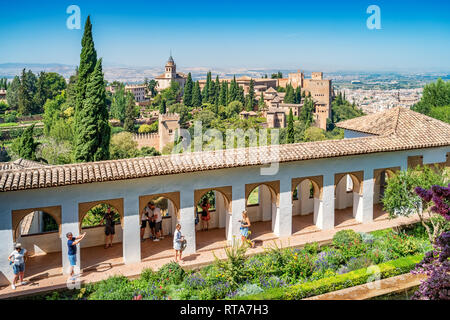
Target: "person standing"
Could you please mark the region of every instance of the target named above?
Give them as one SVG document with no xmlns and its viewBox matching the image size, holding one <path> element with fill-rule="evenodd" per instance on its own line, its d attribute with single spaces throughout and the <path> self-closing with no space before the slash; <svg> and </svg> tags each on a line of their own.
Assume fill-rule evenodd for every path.
<svg viewBox="0 0 450 320">
<path fill-rule="evenodd" d="M 13 267 L 14 277 L 13 282 L 11 286 L 14 291 L 16 288 L 16 283 L 19 278 L 22 285 L 26 285 L 26 281 L 24 281 L 25 261 L 27 257 L 27 250 L 23 248 L 22 248 L 20 243 L 16 243 L 15 248 L 15 249 L 10 255 L 8 258 Z"/>
<path fill-rule="evenodd" d="M 181 225 L 177 223 L 176 228 L 174 233 L 173 242 L 173 247 L 175 251 L 175 262 L 182 261 L 182 247 L 184 239 L 184 236 L 182 236 L 181 231 Z M 178 257 L 179 255 L 179 259 Z"/>
<path fill-rule="evenodd" d="M 208 199 L 205 197 L 202 202 L 202 206 L 201 204 L 202 209 L 202 213 L 201 217 L 202 223 L 202 230 L 204 230 L 208 231 L 209 226 L 210 214 L 209 210 L 210 206 Z"/>
<path fill-rule="evenodd" d="M 108 206 L 107 212 L 106 212 L 101 221 L 100 224 L 103 224 L 103 221 L 106 221 L 105 226 L 105 247 L 103 248 L 107 249 L 108 247 L 112 247 L 113 240 L 115 233 L 115 222 L 114 218 L 115 214 L 111 211 L 111 207 Z M 109 243 L 108 245 L 108 241 L 109 239 Z"/>
<path fill-rule="evenodd" d="M 86 232 L 81 235 L 77 237 L 74 237 L 72 233 L 68 232 L 66 236 L 68 240 L 67 245 L 68 243 L 68 257 L 70 264 L 70 280 L 73 281 L 75 280 L 74 273 L 74 268 L 76 265 L 77 261 L 76 257 L 77 251 L 77 244 L 81 242 L 81 240 L 85 237 L 86 233 Z"/>
<path fill-rule="evenodd" d="M 154 222 L 154 226 L 155 236 L 154 241 L 160 241 L 160 239 L 162 239 L 161 231 L 162 229 L 162 216 L 160 208 L 156 207 L 153 201 L 152 203 L 151 201 L 150 208 L 152 211 L 152 215 Z"/>
<path fill-rule="evenodd" d="M 141 242 L 144 242 L 145 240 L 144 238 L 145 230 L 148 222 L 149 224 L 150 220 L 150 216 L 151 212 L 149 205 L 150 207 L 150 202 L 144 207 L 141 218 L 141 223 L 140 234 Z"/>
<path fill-rule="evenodd" d="M 246 243 L 250 244 L 251 247 L 255 247 L 254 246 L 252 241 L 248 239 L 249 235 L 249 229 L 251 225 L 248 215 L 247 211 L 245 209 L 242 213 L 242 220 L 238 220 L 241 224 L 240 231 L 241 235 L 241 239 L 242 243 Z"/>
</svg>

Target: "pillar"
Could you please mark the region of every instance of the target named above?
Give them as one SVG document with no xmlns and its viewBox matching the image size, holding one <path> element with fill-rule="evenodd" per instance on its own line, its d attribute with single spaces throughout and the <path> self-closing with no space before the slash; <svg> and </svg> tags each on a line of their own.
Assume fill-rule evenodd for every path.
<svg viewBox="0 0 450 320">
<path fill-rule="evenodd" d="M 78 211 L 78 205 L 75 201 L 66 200 L 66 202 L 62 204 L 61 209 L 61 240 L 62 244 L 61 246 L 63 274 L 69 274 L 70 265 L 68 257 L 68 249 L 67 240 L 66 234 L 71 232 L 75 238 L 80 235 L 80 231 Z M 77 245 L 77 264 L 74 270 L 75 274 L 79 273 L 81 270 L 81 250 L 82 242 Z"/>
<path fill-rule="evenodd" d="M 335 213 L 334 202 L 335 202 L 334 195 L 334 191 L 335 187 L 334 182 L 334 174 L 330 172 L 323 176 L 323 183 L 324 183 L 322 195 L 322 200 L 319 208 L 315 214 L 315 223 L 317 227 L 323 230 L 328 230 L 334 228 L 334 217 Z"/>
<path fill-rule="evenodd" d="M 242 219 L 242 212 L 246 209 L 245 188 L 245 183 L 239 183 L 237 184 L 233 184 L 232 189 L 232 214 L 230 219 L 229 224 L 227 235 L 227 240 L 229 244 L 233 243 L 233 239 L 240 239 L 240 222 L 238 221 Z"/>
<path fill-rule="evenodd" d="M 292 200 L 292 194 L 291 190 L 292 186 L 291 179 L 287 177 L 280 179 L 280 186 L 279 205 L 277 211 L 277 216 L 275 222 L 274 229 L 274 233 L 279 237 L 286 237 L 292 235 L 292 209 L 293 205 Z"/>
<path fill-rule="evenodd" d="M 124 220 L 123 231 L 123 260 L 125 264 L 135 263 L 141 261 L 141 249 L 140 232 L 139 209 L 139 200 L 138 196 L 130 196 L 128 195 L 124 197 Z"/>
<path fill-rule="evenodd" d="M 181 232 L 187 242 L 187 244 L 184 254 L 192 254 L 196 252 L 196 241 L 195 218 L 195 214 L 194 193 L 194 189 L 185 189 L 180 192 L 180 218 Z"/>
<path fill-rule="evenodd" d="M 362 189 L 362 196 L 360 198 L 357 215 L 356 216 L 356 220 L 363 223 L 368 223 L 373 221 L 374 192 L 374 170 L 364 170 L 364 175 Z"/>
<path fill-rule="evenodd" d="M 0 286 L 9 285 L 12 281 L 14 276 L 13 273 L 12 268 L 9 264 L 7 258 L 13 250 L 13 240 L 12 219 L 11 210 L 6 206 L 2 206 L 4 207 L 0 207 L 0 243 L 2 244 L 0 247 Z M 2 203 L 5 204 L 5 199 L 3 199 Z"/>
</svg>

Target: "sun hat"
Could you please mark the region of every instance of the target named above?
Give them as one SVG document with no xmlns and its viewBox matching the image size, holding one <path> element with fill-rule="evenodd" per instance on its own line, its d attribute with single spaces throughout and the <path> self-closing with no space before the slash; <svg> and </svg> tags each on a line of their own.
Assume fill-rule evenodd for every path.
<svg viewBox="0 0 450 320">
<path fill-rule="evenodd" d="M 20 248 L 21 248 L 21 243 L 16 243 L 15 245 L 15 249 Z"/>
</svg>

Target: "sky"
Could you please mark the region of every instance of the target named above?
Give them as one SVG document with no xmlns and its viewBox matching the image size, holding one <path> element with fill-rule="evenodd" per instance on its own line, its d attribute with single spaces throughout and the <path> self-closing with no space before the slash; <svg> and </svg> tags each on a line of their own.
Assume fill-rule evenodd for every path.
<svg viewBox="0 0 450 320">
<path fill-rule="evenodd" d="M 322 0 L 318 1 L 287 0 L 281 1 L 268 0 L 230 1 L 214 0 L 164 1 L 142 0 L 117 1 L 53 0 L 33 0 L 12 1 L 0 0 L 2 11 L 0 22 L 0 63 L 55 63 L 78 65 L 84 22 L 89 14 L 93 25 L 94 40 L 98 55 L 103 58 L 105 66 L 143 66 L 154 67 L 164 65 L 171 51 L 180 71 L 183 67 L 312 69 L 326 71 L 450 71 L 450 0 L 417 1 L 413 0 L 363 1 Z M 70 15 L 65 11 L 70 4 L 79 6 L 81 13 L 81 29 L 68 30 L 66 22 Z M 381 29 L 370 30 L 366 23 L 371 14 L 365 11 L 371 5 L 377 5 L 380 9 Z"/>
</svg>

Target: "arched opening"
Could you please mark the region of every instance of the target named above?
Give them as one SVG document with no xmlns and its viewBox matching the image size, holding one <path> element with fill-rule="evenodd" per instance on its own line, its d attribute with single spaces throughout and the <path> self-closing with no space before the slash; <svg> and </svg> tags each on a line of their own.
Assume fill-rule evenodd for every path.
<svg viewBox="0 0 450 320">
<path fill-rule="evenodd" d="M 381 220 L 388 219 L 388 214 L 383 211 L 383 206 L 382 201 L 387 184 L 389 179 L 395 175 L 395 172 L 400 170 L 400 166 L 395 168 L 390 168 L 380 169 L 374 170 L 374 191 L 373 202 L 374 206 L 373 215 L 374 220 Z"/>
<path fill-rule="evenodd" d="M 309 177 L 293 179 L 292 184 L 293 191 L 292 192 L 292 198 L 293 208 L 292 213 L 293 217 L 292 224 L 292 234 L 298 234 L 311 232 L 319 230 L 316 226 L 317 219 L 321 205 L 322 179 L 321 175 L 316 177 Z"/>
<path fill-rule="evenodd" d="M 271 182 L 250 184 L 246 185 L 246 210 L 251 223 L 250 232 L 251 232 L 250 239 L 255 240 L 266 240 L 276 238 L 276 223 L 279 216 L 278 212 L 279 210 L 279 181 L 275 182 Z"/>
<path fill-rule="evenodd" d="M 337 227 L 358 224 L 359 222 L 355 219 L 362 209 L 362 186 L 363 172 L 354 172 L 352 173 L 337 174 L 335 178 L 335 226 Z"/>
<path fill-rule="evenodd" d="M 107 269 L 114 265 L 123 263 L 123 249 L 122 245 L 123 237 L 123 199 L 111 199 L 109 200 L 103 200 L 81 203 L 79 203 L 79 234 L 86 233 L 86 236 L 80 244 L 80 266 L 84 273 L 92 269 L 97 271 Z M 109 209 L 113 213 L 114 229 L 112 247 L 105 248 L 105 244 L 107 239 L 106 221 L 105 217 Z"/>
<path fill-rule="evenodd" d="M 179 208 L 179 193 L 165 193 L 163 194 L 148 195 L 139 197 L 139 212 L 140 230 L 136 232 L 140 232 L 144 241 L 141 240 L 141 261 L 147 261 L 159 258 L 173 257 L 172 238 L 176 225 L 179 221 L 180 217 Z M 162 238 L 157 239 L 157 228 L 156 223 L 150 223 L 151 215 L 161 213 L 160 221 L 160 234 Z M 149 203 L 153 203 L 155 208 L 152 210 Z M 150 221 L 146 219 L 150 217 Z"/>
<path fill-rule="evenodd" d="M 12 211 L 13 235 L 13 239 L 14 243 L 21 243 L 22 247 L 27 250 L 28 258 L 26 265 L 25 277 L 31 281 L 62 273 L 61 244 L 60 236 L 61 224 L 61 207 L 57 206 L 55 207 L 37 208 Z M 13 244 L 11 244 L 11 252 L 13 249 Z"/>
<path fill-rule="evenodd" d="M 210 250 L 214 248 L 223 248 L 227 243 L 227 236 L 229 229 L 229 225 L 231 222 L 231 187 L 223 187 L 219 188 L 215 188 L 198 190 L 194 192 L 195 209 L 196 233 L 196 247 L 198 251 L 205 250 Z"/>
</svg>

